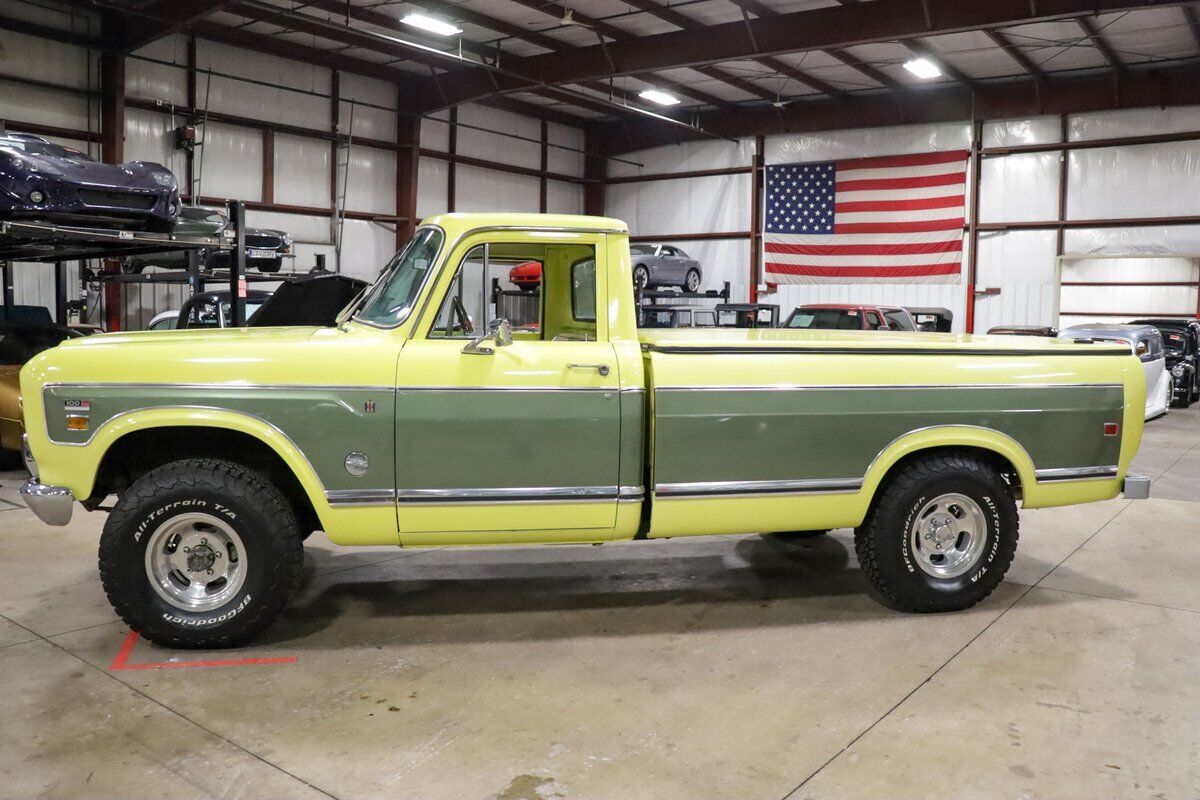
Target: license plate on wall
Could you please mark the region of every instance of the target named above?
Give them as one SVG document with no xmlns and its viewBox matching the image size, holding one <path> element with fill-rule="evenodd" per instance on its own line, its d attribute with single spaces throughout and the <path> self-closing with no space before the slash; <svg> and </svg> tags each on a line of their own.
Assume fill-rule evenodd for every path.
<svg viewBox="0 0 1200 800">
<path fill-rule="evenodd" d="M 275 250 L 266 248 L 247 248 L 247 258 L 268 259 L 274 259 L 277 255 Z"/>
</svg>

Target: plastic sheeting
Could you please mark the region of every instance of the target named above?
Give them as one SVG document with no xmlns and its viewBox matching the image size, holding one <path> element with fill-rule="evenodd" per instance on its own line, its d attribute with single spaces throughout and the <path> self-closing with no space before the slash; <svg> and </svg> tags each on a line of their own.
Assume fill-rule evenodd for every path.
<svg viewBox="0 0 1200 800">
<path fill-rule="evenodd" d="M 585 144 L 584 132 L 577 128 L 551 123 L 548 126 L 548 142 L 552 145 L 561 145 L 561 147 L 548 147 L 548 167 L 550 171 L 582 178 L 584 170 L 584 156 L 583 151 Z"/>
<path fill-rule="evenodd" d="M 1133 317 L 1166 314 L 1195 315 L 1197 299 L 1195 287 L 1165 286 L 1099 285 L 1106 283 L 1154 282 L 1173 281 L 1196 283 L 1200 269 L 1197 259 L 1177 257 L 1106 258 L 1064 259 L 1062 266 L 1063 283 L 1089 283 L 1098 285 L 1062 286 L 1061 307 L 1063 324 L 1101 319 L 1124 322 Z M 1106 317 L 1090 316 L 1096 314 L 1111 315 Z M 1072 312 L 1085 312 L 1081 317 Z"/>
<path fill-rule="evenodd" d="M 418 183 L 416 209 L 417 216 L 422 218 L 447 211 L 448 189 L 448 162 L 430 157 L 420 157 L 418 167 Z"/>
<path fill-rule="evenodd" d="M 439 112 L 422 118 L 421 125 L 420 142 L 422 147 L 445 152 L 449 146 L 449 135 L 448 112 Z"/>
<path fill-rule="evenodd" d="M 0 119 L 17 120 L 34 124 L 85 130 L 99 130 L 98 118 L 99 106 L 93 103 L 92 125 L 88 125 L 88 106 L 86 98 L 72 93 L 41 87 L 18 84 L 0 78 Z M 14 131 L 19 130 L 19 126 L 10 124 L 9 128 Z M 9 63 L 13 59 L 5 59 L 4 63 Z"/>
<path fill-rule="evenodd" d="M 1067 219 L 1092 219 L 1192 215 L 1200 213 L 1200 142 L 1192 141 L 1072 151 L 1068 156 L 1068 190 Z"/>
<path fill-rule="evenodd" d="M 1200 130 L 1200 106 L 1168 108 L 1145 108 L 1087 114 L 1079 114 L 1071 116 L 1068 123 L 1068 136 L 1071 141 L 1079 141 L 1167 133 L 1188 132 Z"/>
<path fill-rule="evenodd" d="M 456 169 L 457 184 L 456 191 L 456 210 L 464 212 L 488 211 L 537 212 L 540 204 L 540 181 L 536 178 L 495 171 L 459 164 Z"/>
<path fill-rule="evenodd" d="M 764 155 L 765 162 L 769 164 L 828 161 L 866 157 L 970 149 L 971 125 L 964 123 L 950 124 L 905 126 L 820 132 L 767 137 Z"/>
<path fill-rule="evenodd" d="M 344 224 L 343 235 L 341 273 L 369 281 L 374 279 L 396 251 L 396 235 L 393 228 L 362 220 L 348 220 Z"/>
<path fill-rule="evenodd" d="M 200 150 L 203 161 L 197 156 L 197 172 L 203 164 L 200 195 L 234 198 L 244 200 L 257 201 L 262 199 L 262 171 L 263 159 L 262 136 L 261 131 L 210 122 L 202 128 L 203 146 Z M 161 121 L 169 118 L 157 115 Z"/>
<path fill-rule="evenodd" d="M 606 194 L 606 214 L 625 220 L 636 235 L 690 234 L 701 232 L 733 232 L 750 231 L 751 177 L 748 173 L 695 178 L 616 184 L 609 185 Z"/>
<path fill-rule="evenodd" d="M 1122 228 L 1070 229 L 1065 232 L 1064 253 L 1074 255 L 1132 255 L 1157 254 L 1200 255 L 1200 225 L 1179 225 L 1175 226 L 1150 226 Z"/>
<path fill-rule="evenodd" d="M 1058 212 L 1058 195 L 1060 152 L 1026 153 L 997 157 L 984 158 L 982 164 L 980 221 L 985 222 L 1008 222 L 1056 220 Z"/>
<path fill-rule="evenodd" d="M 129 96 L 143 99 L 158 100 L 179 105 L 187 104 L 187 83 L 186 62 L 187 41 L 184 36 L 177 34 L 159 39 L 136 51 L 134 55 L 126 59 L 126 91 Z M 179 66 L 157 63 L 162 61 L 170 62 Z M 138 56 L 155 59 L 151 61 L 144 60 Z"/>
<path fill-rule="evenodd" d="M 326 208 L 330 206 L 331 147 L 329 142 L 308 137 L 301 137 L 278 133 L 275 137 L 274 168 L 274 190 L 275 202 L 282 204 Z"/>
<path fill-rule="evenodd" d="M 87 88 L 88 70 L 88 49 L 46 38 L 35 37 L 6 30 L 3 35 L 3 49 L 0 53 L 4 72 L 15 77 L 22 77 L 77 88 Z M 92 88 L 98 88 L 98 53 L 93 52 L 93 61 L 91 73 Z M 37 87 L 38 92 L 46 90 Z"/>
<path fill-rule="evenodd" d="M 982 126 L 982 143 L 985 148 L 1054 143 L 1061 142 L 1061 122 L 1058 116 L 1050 116 L 1025 119 L 1018 119 L 987 122 Z"/>
<path fill-rule="evenodd" d="M 142 160 L 155 162 L 163 165 L 175 173 L 182 190 L 186 192 L 186 161 L 183 151 L 177 150 L 173 144 L 173 136 L 170 130 L 170 116 L 154 112 L 127 108 L 125 118 L 125 160 Z"/>
<path fill-rule="evenodd" d="M 200 38 L 197 43 L 197 67 L 202 70 L 208 69 L 277 85 L 267 86 L 213 75 L 210 83 L 206 75 L 197 76 L 197 105 L 203 110 L 207 101 L 209 110 L 267 121 L 310 127 L 325 128 L 330 118 L 330 70 L 297 60 L 281 58 L 238 47 L 228 46 Z"/>
<path fill-rule="evenodd" d="M 391 83 L 347 73 L 342 73 L 339 88 L 340 104 L 339 119 L 342 133 L 351 133 L 355 137 L 362 137 L 386 141 L 396 141 L 396 87 Z M 353 127 L 351 131 L 351 99 L 355 100 L 353 111 Z M 360 105 L 365 102 L 372 105 Z"/>
<path fill-rule="evenodd" d="M 481 106 L 466 105 L 459 108 L 458 119 L 461 124 L 457 132 L 457 151 L 460 155 L 529 168 L 539 168 L 541 157 L 540 139 L 541 131 L 539 120 Z M 501 131 L 526 138 L 519 139 L 490 132 Z"/>
<path fill-rule="evenodd" d="M 584 189 L 582 185 L 551 180 L 547 184 L 547 213 L 578 214 L 584 213 Z"/>
<path fill-rule="evenodd" d="M 349 179 L 346 185 L 346 209 L 354 211 L 362 211 L 383 214 L 395 214 L 396 204 L 395 180 L 396 176 L 396 152 L 353 144 L 349 152 Z M 339 175 L 338 193 L 341 194 L 343 176 Z"/>
<path fill-rule="evenodd" d="M 718 169 L 749 166 L 752 162 L 754 144 L 750 141 L 745 140 L 734 143 L 723 141 L 697 141 L 659 147 L 623 156 L 623 160 L 609 160 L 608 173 L 610 177 L 622 177 L 661 173 Z M 626 162 L 638 162 L 644 166 L 639 166 Z"/>
<path fill-rule="evenodd" d="M 1054 325 L 1058 285 L 1056 275 L 1056 232 L 1052 230 L 1033 231 L 980 232 L 976 284 L 980 288 L 999 288 L 1000 294 L 977 297 L 975 331 L 982 332 L 999 325 Z"/>
</svg>

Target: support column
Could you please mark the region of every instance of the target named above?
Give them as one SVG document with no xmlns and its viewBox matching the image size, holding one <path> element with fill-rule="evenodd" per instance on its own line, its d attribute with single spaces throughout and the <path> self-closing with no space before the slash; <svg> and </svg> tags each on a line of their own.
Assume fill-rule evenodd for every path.
<svg viewBox="0 0 1200 800">
<path fill-rule="evenodd" d="M 186 104 L 189 109 L 195 110 L 198 105 L 197 78 L 197 48 L 195 36 L 188 36 L 186 56 L 187 60 L 186 75 Z M 186 182 L 188 196 L 192 198 L 192 205 L 199 203 L 196 188 L 195 157 L 194 146 L 184 150 L 185 158 Z M 183 124 L 190 124 L 194 121 L 189 117 Z M 208 101 L 206 97 L 206 107 Z"/>
<path fill-rule="evenodd" d="M 589 131 L 585 133 L 584 183 L 584 213 L 596 216 L 603 216 L 605 208 L 607 158 L 595 154 L 597 143 L 596 137 Z"/>
<path fill-rule="evenodd" d="M 765 137 L 759 134 L 755 139 L 755 149 L 752 159 L 751 202 L 750 259 L 750 277 L 749 298 L 750 302 L 758 302 L 758 285 L 763 282 L 762 261 L 762 214 L 764 171 L 764 161 Z"/>
<path fill-rule="evenodd" d="M 2 294 L 5 320 L 10 320 L 12 307 L 14 304 L 14 283 L 12 263 L 9 261 L 0 261 L 0 294 Z"/>
<path fill-rule="evenodd" d="M 229 218 L 235 233 L 230 260 L 229 280 L 230 298 L 230 327 L 245 327 L 245 312 L 246 285 L 244 280 L 246 263 L 245 234 L 245 207 L 243 202 L 230 200 L 227 207 Z"/>
<path fill-rule="evenodd" d="M 540 153 L 539 202 L 539 211 L 546 214 L 548 210 L 548 183 L 547 172 L 549 167 L 548 162 L 548 124 L 546 120 L 541 120 Z"/>
<path fill-rule="evenodd" d="M 396 215 L 402 218 L 396 224 L 396 246 L 398 251 L 413 236 L 417 222 L 417 199 L 420 151 L 421 117 L 400 115 L 397 120 L 398 142 L 406 147 L 396 153 Z"/>
<path fill-rule="evenodd" d="M 67 293 L 67 279 L 66 266 L 62 261 L 54 262 L 55 320 L 57 324 L 65 326 L 68 322 Z"/>
<path fill-rule="evenodd" d="M 263 203 L 274 204 L 275 133 L 273 129 L 264 129 L 262 133 L 263 153 L 261 197 Z"/>
<path fill-rule="evenodd" d="M 101 143 L 101 160 L 108 163 L 122 163 L 124 159 L 125 91 L 125 55 L 118 53 L 101 53 L 100 63 Z M 108 280 L 104 285 L 105 330 L 110 332 L 122 330 L 122 303 L 123 293 L 121 285 Z M 120 274 L 120 265 L 117 259 L 104 259 L 102 270 L 105 274 Z"/>
<path fill-rule="evenodd" d="M 981 165 L 982 157 L 982 121 L 975 121 L 972 127 L 973 132 L 971 146 L 972 155 L 971 196 L 971 211 L 968 234 L 969 249 L 967 283 L 965 333 L 974 333 L 976 293 L 975 295 L 978 258 L 978 228 L 980 213 Z"/>
<path fill-rule="evenodd" d="M 450 156 L 447 165 L 447 196 L 446 211 L 453 213 L 456 209 L 456 191 L 457 183 L 456 176 L 457 134 L 458 110 L 457 107 L 450 109 L 447 150 Z"/>
</svg>

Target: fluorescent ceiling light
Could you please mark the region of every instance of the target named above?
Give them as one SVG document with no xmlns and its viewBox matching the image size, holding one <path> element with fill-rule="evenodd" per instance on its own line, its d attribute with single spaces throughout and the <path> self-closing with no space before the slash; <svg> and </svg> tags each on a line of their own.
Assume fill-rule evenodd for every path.
<svg viewBox="0 0 1200 800">
<path fill-rule="evenodd" d="M 462 30 L 447 21 L 435 18 L 416 11 L 409 13 L 401 19 L 402 23 L 442 36 L 451 36 L 461 34 Z"/>
<path fill-rule="evenodd" d="M 680 100 L 674 96 L 668 93 L 654 89 L 646 89 L 639 93 L 639 97 L 645 100 L 664 106 L 670 106 L 679 104 Z"/>
<path fill-rule="evenodd" d="M 940 77 L 942 73 L 938 66 L 926 58 L 915 58 L 904 63 L 904 68 L 919 78 L 924 79 L 929 79 Z"/>
</svg>

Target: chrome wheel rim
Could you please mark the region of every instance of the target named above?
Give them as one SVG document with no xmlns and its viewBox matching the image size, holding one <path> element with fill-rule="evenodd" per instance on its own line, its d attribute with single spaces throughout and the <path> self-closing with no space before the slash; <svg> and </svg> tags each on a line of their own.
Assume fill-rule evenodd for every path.
<svg viewBox="0 0 1200 800">
<path fill-rule="evenodd" d="M 634 281 L 637 288 L 644 289 L 648 284 L 648 271 L 643 268 L 636 268 L 634 272 Z"/>
<path fill-rule="evenodd" d="M 243 543 L 237 533 L 225 521 L 206 513 L 188 513 L 171 518 L 158 527 L 151 536 L 146 550 L 145 567 L 148 579 L 158 595 L 174 607 L 184 611 L 203 612 L 221 607 L 237 594 L 244 583 L 247 568 Z"/>
<path fill-rule="evenodd" d="M 958 577 L 971 570 L 979 561 L 984 551 L 987 535 L 986 517 L 977 502 L 965 495 L 950 492 L 926 502 L 915 516 L 910 528 L 910 546 L 915 561 L 922 571 L 937 578 L 946 579 Z"/>
<path fill-rule="evenodd" d="M 694 272 L 689 272 L 686 279 L 687 289 L 690 292 L 696 292 L 699 287 L 700 280 L 698 275 Z"/>
</svg>

